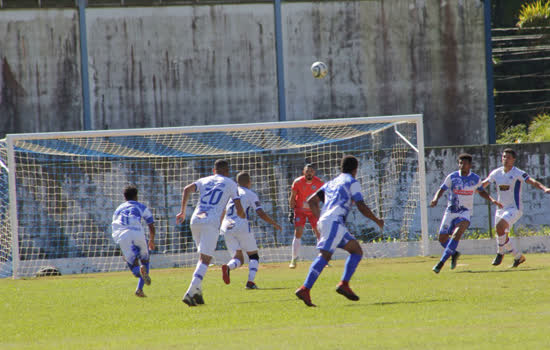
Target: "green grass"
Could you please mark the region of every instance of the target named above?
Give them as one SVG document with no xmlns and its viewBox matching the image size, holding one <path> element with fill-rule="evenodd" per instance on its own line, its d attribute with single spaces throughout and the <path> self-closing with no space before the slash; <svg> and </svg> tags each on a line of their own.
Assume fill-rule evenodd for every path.
<svg viewBox="0 0 550 350">
<path fill-rule="evenodd" d="M 149 297 L 141 300 L 133 295 L 136 281 L 129 272 L 67 276 L 25 280 L 0 279 L 0 313 L 2 329 L 0 349 L 308 349 L 541 349 L 550 347 L 550 267 L 548 255 L 529 254 L 526 263 L 515 269 L 507 268 L 512 259 L 509 255 L 500 267 L 491 267 L 492 256 L 462 256 L 457 269 L 451 272 L 447 264 L 438 276 L 430 271 L 437 258 L 363 259 L 352 281 L 352 287 L 362 300 L 353 303 L 333 291 L 342 273 L 343 261 L 335 261 L 332 268 L 326 268 L 312 291 L 312 299 L 319 307 L 308 308 L 294 296 L 294 290 L 301 285 L 309 267 L 309 262 L 301 262 L 296 270 L 289 270 L 286 264 L 261 266 L 256 280 L 262 290 L 244 290 L 247 268 L 232 272 L 232 285 L 223 285 L 219 266 L 208 269 L 203 286 L 206 305 L 190 308 L 180 302 L 192 274 L 192 269 L 172 269 L 152 270 L 153 284 L 145 290 Z"/>
</svg>

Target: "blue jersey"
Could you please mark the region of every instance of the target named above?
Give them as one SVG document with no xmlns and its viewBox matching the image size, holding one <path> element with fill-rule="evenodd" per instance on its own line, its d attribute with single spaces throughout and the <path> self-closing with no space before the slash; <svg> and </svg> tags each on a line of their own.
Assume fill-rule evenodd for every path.
<svg viewBox="0 0 550 350">
<path fill-rule="evenodd" d="M 120 205 L 114 212 L 112 222 L 112 236 L 117 240 L 122 235 L 128 232 L 138 233 L 143 234 L 143 229 L 141 223 L 142 217 L 147 224 L 152 224 L 154 221 L 151 211 L 143 204 L 136 201 L 130 200 Z"/>
<path fill-rule="evenodd" d="M 351 174 L 343 173 L 332 180 L 324 184 L 321 188 L 325 195 L 324 204 L 321 212 L 320 219 L 321 220 L 331 217 L 333 220 L 337 220 L 341 222 L 345 222 L 345 219 L 351 208 L 352 202 L 357 202 L 363 200 L 363 196 L 360 192 L 361 188 L 359 183 Z"/>
<path fill-rule="evenodd" d="M 463 213 L 467 211 L 471 212 L 473 211 L 474 197 L 476 190 L 481 191 L 485 191 L 482 186 L 480 177 L 471 171 L 467 176 L 461 176 L 459 171 L 455 171 L 447 176 L 440 188 L 444 190 L 450 189 L 450 194 L 448 198 L 448 203 L 446 211 L 452 213 Z"/>
</svg>

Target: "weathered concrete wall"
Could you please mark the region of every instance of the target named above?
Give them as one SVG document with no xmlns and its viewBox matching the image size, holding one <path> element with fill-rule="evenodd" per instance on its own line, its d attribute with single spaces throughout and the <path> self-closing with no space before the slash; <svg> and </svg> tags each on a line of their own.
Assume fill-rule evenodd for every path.
<svg viewBox="0 0 550 350">
<path fill-rule="evenodd" d="M 2 11 L 0 13 L 0 137 L 12 132 L 42 132 L 72 130 L 81 129 L 81 91 L 78 16 L 74 10 L 18 10 Z"/>
<path fill-rule="evenodd" d="M 476 1 L 399 0 L 378 1 L 284 2 L 282 6 L 287 120 L 397 114 L 424 113 L 426 145 L 480 144 L 487 142 L 487 126 L 482 2 Z M 273 4 L 204 5 L 137 8 L 88 8 L 86 13 L 93 129 L 99 129 L 278 121 L 278 115 Z M 35 10 L 0 10 L 0 58 L 3 62 L 0 77 L 0 137 L 9 132 L 74 130 L 81 128 L 80 70 L 77 11 L 71 10 Z M 331 74 L 323 80 L 313 79 L 308 68 L 317 59 L 327 61 Z"/>
</svg>

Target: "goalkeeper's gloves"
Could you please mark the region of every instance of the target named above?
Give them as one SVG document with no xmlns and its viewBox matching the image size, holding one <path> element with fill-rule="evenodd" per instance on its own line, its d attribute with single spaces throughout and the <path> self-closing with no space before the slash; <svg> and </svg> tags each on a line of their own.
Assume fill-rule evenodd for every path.
<svg viewBox="0 0 550 350">
<path fill-rule="evenodd" d="M 292 224 L 294 224 L 294 211 L 295 210 L 291 209 L 288 216 L 288 221 Z"/>
</svg>

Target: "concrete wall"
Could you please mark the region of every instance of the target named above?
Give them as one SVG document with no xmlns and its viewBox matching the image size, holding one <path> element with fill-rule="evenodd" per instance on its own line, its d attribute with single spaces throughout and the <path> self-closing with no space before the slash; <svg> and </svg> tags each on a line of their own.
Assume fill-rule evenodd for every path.
<svg viewBox="0 0 550 350">
<path fill-rule="evenodd" d="M 288 120 L 416 113 L 425 114 L 426 145 L 478 144 L 487 142 L 487 125 L 482 1 L 396 0 L 375 1 L 283 2 L 282 9 L 284 63 Z M 278 120 L 275 38 L 273 4 L 227 4 L 137 8 L 90 8 L 86 10 L 92 120 L 95 129 L 236 123 Z M 6 133 L 71 130 L 82 129 L 78 15 L 75 10 L 33 10 L 0 10 L 0 138 Z M 322 80 L 313 79 L 309 70 L 311 62 L 320 59 L 329 65 L 330 75 Z"/>
</svg>

